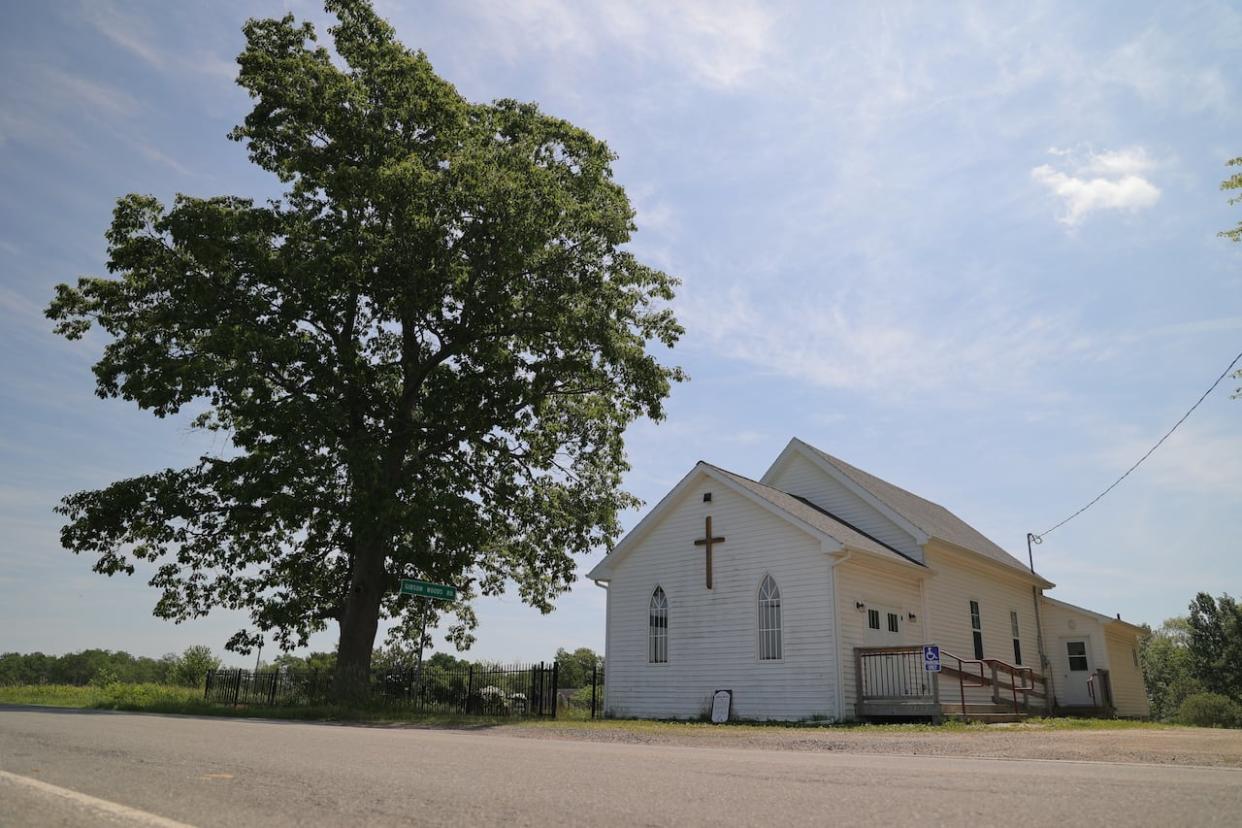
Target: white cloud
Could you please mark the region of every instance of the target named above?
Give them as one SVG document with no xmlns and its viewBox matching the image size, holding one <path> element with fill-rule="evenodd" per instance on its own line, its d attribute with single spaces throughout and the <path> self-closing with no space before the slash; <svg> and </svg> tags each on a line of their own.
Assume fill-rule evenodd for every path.
<svg viewBox="0 0 1242 828">
<path fill-rule="evenodd" d="M 1024 311 L 987 296 L 975 302 L 964 301 L 953 315 L 931 318 L 918 310 L 925 298 L 914 296 L 886 307 L 839 297 L 788 302 L 773 308 L 770 293 L 736 288 L 723 295 L 687 296 L 677 312 L 694 340 L 710 342 L 714 352 L 757 366 L 770 374 L 790 377 L 805 383 L 890 397 L 937 392 L 941 401 L 967 401 L 979 393 L 992 394 L 1032 386 L 1038 369 L 1070 359 L 1094 359 L 1101 355 L 1096 343 L 1077 333 L 1069 320 Z"/>
<path fill-rule="evenodd" d="M 1037 165 L 1030 173 L 1033 180 L 1045 187 L 1063 201 L 1065 210 L 1057 219 L 1070 227 L 1078 225 L 1088 214 L 1101 210 L 1121 210 L 1133 212 L 1152 207 L 1159 199 L 1162 191 L 1145 176 L 1154 164 L 1147 152 L 1141 146 L 1097 153 L 1052 148 L 1049 153 L 1059 158 L 1064 169 L 1059 169 L 1050 164 Z"/>
<path fill-rule="evenodd" d="M 773 19 L 764 5 L 750 0 L 660 2 L 616 3 L 612 2 L 582 3 L 565 0 L 525 0 L 498 4 L 470 4 L 464 7 L 489 29 L 496 47 L 511 60 L 532 47 L 554 55 L 586 56 L 600 54 L 606 47 L 624 50 L 643 60 L 663 60 L 676 64 L 694 80 L 709 87 L 727 89 L 742 85 L 762 66 L 773 45 Z"/>
<path fill-rule="evenodd" d="M 141 144 L 138 148 L 140 152 L 150 160 L 157 162 L 185 176 L 191 176 L 196 175 L 194 171 L 174 158 L 154 147 L 148 144 Z"/>
<path fill-rule="evenodd" d="M 81 5 L 79 13 L 81 18 L 108 40 L 155 68 L 161 70 L 174 69 L 206 75 L 216 80 L 234 80 L 237 68 L 233 61 L 224 59 L 215 53 L 205 49 L 171 50 L 160 45 L 160 38 L 151 29 L 146 16 L 125 13 L 114 4 L 103 0 L 92 0 Z"/>
<path fill-rule="evenodd" d="M 1198 425 L 1188 422 L 1171 435 L 1131 476 L 1131 486 L 1153 485 L 1168 491 L 1219 497 L 1242 498 L 1242 465 L 1234 461 L 1242 455 L 1242 436 L 1223 432 L 1206 425 Z M 1122 470 L 1128 468 L 1150 448 L 1155 439 L 1153 434 L 1140 435 L 1137 430 L 1130 430 L 1128 435 L 1101 454 L 1101 460 L 1111 468 Z M 1217 389 L 1217 394 L 1228 394 L 1228 389 Z"/>
</svg>

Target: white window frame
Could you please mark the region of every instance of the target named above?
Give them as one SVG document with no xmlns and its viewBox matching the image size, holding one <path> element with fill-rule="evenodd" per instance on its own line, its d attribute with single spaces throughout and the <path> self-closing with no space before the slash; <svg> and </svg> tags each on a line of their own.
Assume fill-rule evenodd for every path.
<svg viewBox="0 0 1242 828">
<path fill-rule="evenodd" d="M 756 594 L 756 605 L 757 616 L 756 657 L 759 662 L 783 662 L 783 604 L 781 592 L 777 582 L 769 573 L 765 573 L 759 584 Z M 770 583 L 771 589 L 766 589 Z"/>
<path fill-rule="evenodd" d="M 668 663 L 668 626 L 669 604 L 667 594 L 660 585 L 656 585 L 650 594 L 648 608 L 648 663 L 652 665 L 662 665 Z M 663 623 L 654 623 L 661 620 Z"/>
<path fill-rule="evenodd" d="M 975 661 L 986 657 L 983 635 L 981 601 L 975 598 L 971 598 L 967 600 L 971 624 L 972 652 Z M 978 646 L 975 646 L 975 634 L 978 634 Z"/>
<path fill-rule="evenodd" d="M 1014 648 L 1015 667 L 1023 665 L 1020 629 L 1020 618 L 1017 610 L 1010 610 L 1011 632 Z"/>
</svg>

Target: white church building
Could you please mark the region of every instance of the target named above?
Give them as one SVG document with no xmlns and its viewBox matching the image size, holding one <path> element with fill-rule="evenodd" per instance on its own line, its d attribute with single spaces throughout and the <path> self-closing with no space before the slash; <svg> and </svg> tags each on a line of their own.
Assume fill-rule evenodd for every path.
<svg viewBox="0 0 1242 828">
<path fill-rule="evenodd" d="M 945 508 L 854 467 L 794 438 L 758 482 L 703 462 L 698 463 L 588 575 L 607 591 L 605 712 L 613 717 L 696 718 L 707 716 L 719 690 L 732 719 L 843 720 L 909 716 L 1017 717 L 1050 709 L 1140 717 L 1149 713 L 1138 657 L 1139 627 L 1110 616 L 1076 607 L 1044 595 L 1053 585 Z M 940 647 L 940 673 L 926 670 L 924 644 Z"/>
</svg>

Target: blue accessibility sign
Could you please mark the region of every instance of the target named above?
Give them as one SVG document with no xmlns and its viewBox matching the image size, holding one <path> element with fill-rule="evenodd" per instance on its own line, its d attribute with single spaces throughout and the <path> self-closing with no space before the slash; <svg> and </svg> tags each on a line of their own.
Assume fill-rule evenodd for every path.
<svg viewBox="0 0 1242 828">
<path fill-rule="evenodd" d="M 928 672 L 941 672 L 941 664 L 940 649 L 938 645 L 923 645 L 923 660 L 924 670 Z"/>
</svg>

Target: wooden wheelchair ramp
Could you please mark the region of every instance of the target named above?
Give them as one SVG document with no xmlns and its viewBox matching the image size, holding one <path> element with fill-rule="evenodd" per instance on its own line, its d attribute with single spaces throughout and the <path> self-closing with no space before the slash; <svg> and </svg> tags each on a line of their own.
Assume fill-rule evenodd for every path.
<svg viewBox="0 0 1242 828">
<path fill-rule="evenodd" d="M 869 721 L 909 719 L 929 719 L 935 722 L 948 718 L 992 722 L 1021 720 L 1032 714 L 1043 714 L 1048 708 L 1047 678 L 1026 667 L 1019 667 L 997 659 L 963 659 L 941 649 L 941 672 L 925 672 L 921 646 L 888 647 L 854 648 L 857 718 Z"/>
</svg>

